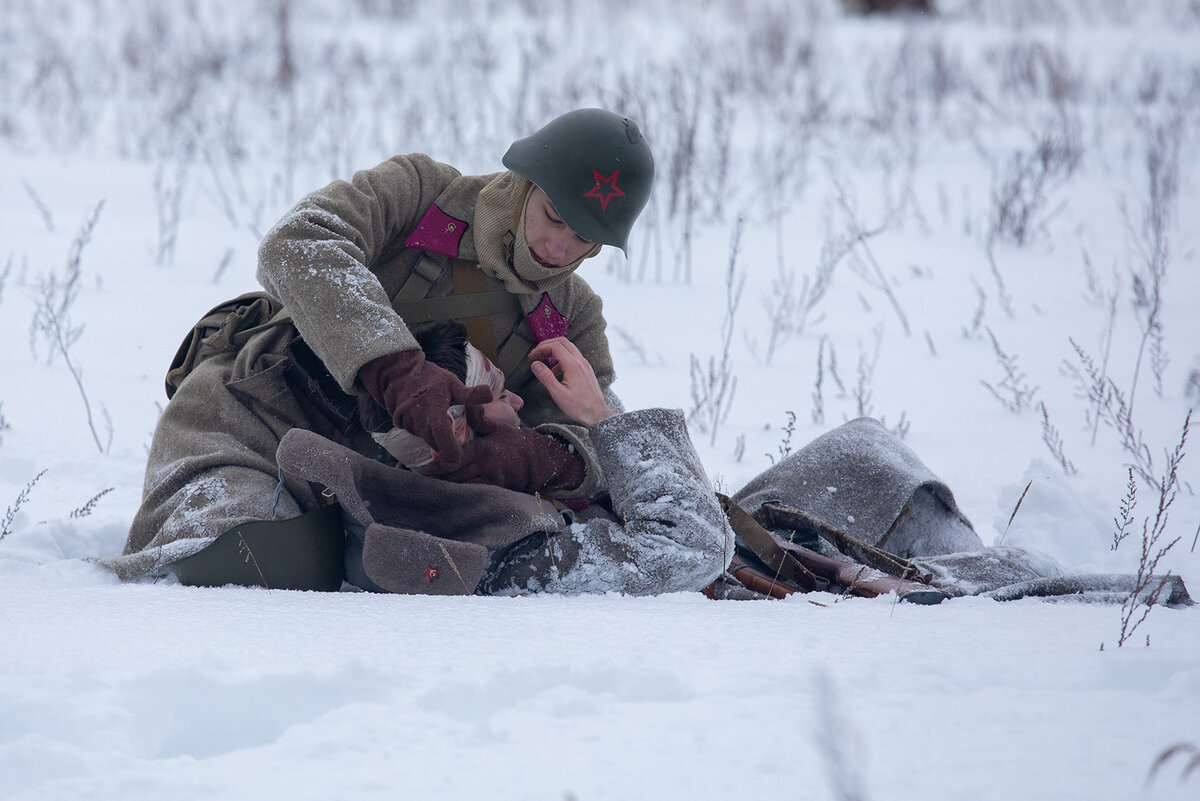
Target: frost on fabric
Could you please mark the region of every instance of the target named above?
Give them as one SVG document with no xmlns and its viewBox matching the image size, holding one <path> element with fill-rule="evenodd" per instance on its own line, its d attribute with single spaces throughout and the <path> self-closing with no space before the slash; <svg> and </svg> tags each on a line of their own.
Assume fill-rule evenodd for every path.
<svg viewBox="0 0 1200 801">
<path fill-rule="evenodd" d="M 259 253 L 258 280 L 288 308 L 299 331 L 321 360 L 330 365 L 340 384 L 347 388 L 358 366 L 377 355 L 412 347 L 411 337 L 391 306 L 385 290 L 367 264 L 376 257 L 366 235 L 333 212 L 315 205 L 321 198 L 305 202 L 288 214 L 264 241 Z"/>
<path fill-rule="evenodd" d="M 733 552 L 733 535 L 685 430 L 681 413 L 662 410 L 645 410 L 614 417 L 591 430 L 597 457 L 609 481 L 614 515 L 598 504 L 580 513 L 566 530 L 510 549 L 490 571 L 494 579 L 484 590 L 489 594 L 515 594 L 540 591 L 573 594 L 615 592 L 640 595 L 699 590 L 711 582 L 724 568 Z"/>
<path fill-rule="evenodd" d="M 917 488 L 905 509 L 903 518 L 889 537 L 887 545 L 889 551 L 906 558 L 975 551 L 984 546 L 978 535 L 962 520 L 960 515 L 950 509 L 931 486 L 923 485 Z"/>
<path fill-rule="evenodd" d="M 229 482 L 219 475 L 206 475 L 195 479 L 179 492 L 179 503 L 164 523 L 156 539 L 160 544 L 186 538 L 214 537 L 220 534 L 213 526 L 213 509 L 230 505 L 233 495 Z"/>
<path fill-rule="evenodd" d="M 920 569 L 933 575 L 932 585 L 952 595 L 975 595 L 1035 579 L 1064 576 L 1065 571 L 1053 558 L 1037 552 L 1008 546 L 997 546 L 978 551 L 923 558 L 915 560 Z"/>
<path fill-rule="evenodd" d="M 908 536 L 936 549 L 946 545 L 957 551 L 969 540 L 977 540 L 969 549 L 981 547 L 969 523 L 960 513 L 949 488 L 939 480 L 906 445 L 873 418 L 858 418 L 827 432 L 756 477 L 732 497 L 751 513 L 765 503 L 779 503 L 799 509 L 863 541 L 876 545 L 886 536 L 921 487 L 947 512 L 921 518 L 937 518 L 936 524 L 941 530 L 935 536 L 922 538 L 920 530 L 910 529 Z"/>
<path fill-rule="evenodd" d="M 611 424 L 592 431 L 601 464 L 609 480 L 615 512 L 624 525 L 605 519 L 593 519 L 580 524 L 583 530 L 574 535 L 580 549 L 572 569 L 560 578 L 566 592 L 620 591 L 640 595 L 702 588 L 724 568 L 727 556 L 732 553 L 732 534 L 686 433 L 680 413 L 661 410 L 644 410 L 609 419 Z"/>
</svg>

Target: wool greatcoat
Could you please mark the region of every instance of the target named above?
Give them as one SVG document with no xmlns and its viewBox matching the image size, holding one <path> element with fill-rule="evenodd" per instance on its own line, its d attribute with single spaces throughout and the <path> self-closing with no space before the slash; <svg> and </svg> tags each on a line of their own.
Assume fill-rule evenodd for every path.
<svg viewBox="0 0 1200 801">
<path fill-rule="evenodd" d="M 364 454 L 375 455 L 379 449 L 362 426 L 359 410 L 371 404 L 357 376 L 360 367 L 377 357 L 418 347 L 411 330 L 392 304 L 423 257 L 464 260 L 482 271 L 487 290 L 508 292 L 518 303 L 490 316 L 496 346 L 503 347 L 524 317 L 537 341 L 565 334 L 589 361 L 612 408 L 624 408 L 610 390 L 614 375 L 600 299 L 574 271 L 580 262 L 550 271 L 534 262 L 524 240 L 524 206 L 530 183 L 511 172 L 469 177 L 420 153 L 396 157 L 308 195 L 267 234 L 259 249 L 258 279 L 289 315 L 292 323 L 264 328 L 239 347 L 211 354 L 194 366 L 175 392 L 158 423 L 148 459 L 143 498 L 120 558 L 109 561 L 124 579 L 155 572 L 203 548 L 221 533 L 249 520 L 293 518 L 320 505 L 309 483 L 281 473 L 276 462 L 276 447 L 290 428 L 308 429 Z M 607 485 L 584 428 L 570 424 L 532 373 L 527 355 L 506 375 L 506 387 L 524 397 L 523 418 L 531 425 L 564 438 L 585 457 L 584 484 L 557 495 L 585 499 L 602 493 Z M 447 269 L 427 290 L 427 298 L 453 295 L 452 270 Z M 296 343 L 297 332 L 313 366 L 302 369 Z"/>
<path fill-rule="evenodd" d="M 582 593 L 618 592 L 639 595 L 701 590 L 723 572 L 734 552 L 734 535 L 687 432 L 683 414 L 679 410 L 643 409 L 611 416 L 589 429 L 595 454 L 609 481 L 609 493 L 581 510 L 560 510 L 539 496 L 487 485 L 456 484 L 381 465 L 310 431 L 294 430 L 284 436 L 277 455 L 284 470 L 329 488 L 339 497 L 348 534 L 346 580 L 366 589 L 401 593 L 514 595 L 533 592 Z"/>
</svg>

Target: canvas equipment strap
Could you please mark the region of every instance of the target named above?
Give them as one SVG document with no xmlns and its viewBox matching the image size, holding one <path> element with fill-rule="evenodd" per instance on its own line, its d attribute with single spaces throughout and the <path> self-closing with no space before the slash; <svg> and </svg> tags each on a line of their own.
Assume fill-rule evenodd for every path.
<svg viewBox="0 0 1200 801">
<path fill-rule="evenodd" d="M 522 312 L 518 297 L 503 290 L 486 291 L 486 275 L 469 260 L 456 259 L 452 261 L 425 252 L 393 300 L 392 306 L 406 323 L 411 325 L 455 318 L 464 324 L 471 342 L 482 351 L 505 373 L 511 373 L 522 361 L 537 342 Z M 497 347 L 491 316 L 513 314 L 518 320 L 504 342 Z M 443 297 L 427 297 L 428 292 L 443 278 L 446 270 L 451 270 L 454 294 Z"/>
<path fill-rule="evenodd" d="M 463 259 L 455 259 L 452 264 L 453 291 L 456 298 L 464 298 L 481 295 L 487 292 L 486 277 L 477 266 Z M 467 330 L 468 338 L 472 345 L 482 352 L 492 361 L 497 357 L 496 344 L 491 317 L 482 315 L 458 318 Z"/>
<path fill-rule="evenodd" d="M 537 342 L 525 317 L 521 316 L 517 324 L 513 329 L 493 361 L 502 370 L 507 374 L 512 372 L 529 353 Z"/>
<path fill-rule="evenodd" d="M 413 301 L 425 298 L 434 285 L 440 280 L 448 266 L 446 260 L 436 258 L 428 253 L 422 253 L 417 262 L 412 272 L 393 299 L 393 303 L 400 301 Z"/>
</svg>

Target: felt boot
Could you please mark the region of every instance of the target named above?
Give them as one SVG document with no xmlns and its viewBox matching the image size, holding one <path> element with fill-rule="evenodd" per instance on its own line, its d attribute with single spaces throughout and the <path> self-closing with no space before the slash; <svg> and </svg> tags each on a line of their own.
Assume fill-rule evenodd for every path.
<svg viewBox="0 0 1200 801">
<path fill-rule="evenodd" d="M 273 521 L 261 520 L 249 521 L 224 532 L 202 550 L 175 563 L 172 568 L 182 584 L 197 586 L 237 585 L 296 590 L 337 591 L 342 586 L 345 538 L 340 511 L 336 505 L 329 505 L 290 519 Z"/>
</svg>

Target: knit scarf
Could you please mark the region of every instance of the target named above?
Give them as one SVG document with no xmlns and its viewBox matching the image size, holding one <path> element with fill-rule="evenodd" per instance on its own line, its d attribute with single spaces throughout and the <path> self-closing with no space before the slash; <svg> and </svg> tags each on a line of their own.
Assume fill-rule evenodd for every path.
<svg viewBox="0 0 1200 801">
<path fill-rule="evenodd" d="M 579 259 L 563 267 L 548 268 L 538 263 L 533 257 L 525 238 L 525 208 L 534 184 L 509 170 L 497 176 L 480 191 L 475 209 L 474 228 L 474 242 L 480 266 L 487 275 L 501 281 L 512 294 L 537 296 L 565 282 L 584 260 L 599 253 L 600 246 L 596 245 Z"/>
</svg>

